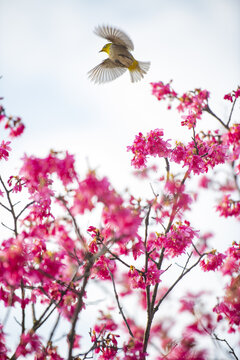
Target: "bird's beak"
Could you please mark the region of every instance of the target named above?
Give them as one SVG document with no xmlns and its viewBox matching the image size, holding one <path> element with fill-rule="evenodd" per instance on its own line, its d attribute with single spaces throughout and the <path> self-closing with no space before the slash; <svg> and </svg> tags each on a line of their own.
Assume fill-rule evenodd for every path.
<svg viewBox="0 0 240 360">
<path fill-rule="evenodd" d="M 102 50 L 100 50 L 99 53 L 104 51 Z"/>
</svg>

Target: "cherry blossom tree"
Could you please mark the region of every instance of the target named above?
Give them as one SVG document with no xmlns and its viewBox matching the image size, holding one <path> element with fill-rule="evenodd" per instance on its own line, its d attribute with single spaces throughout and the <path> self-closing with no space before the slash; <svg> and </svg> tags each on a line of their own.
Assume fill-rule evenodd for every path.
<svg viewBox="0 0 240 360">
<path fill-rule="evenodd" d="M 218 199 L 215 209 L 219 217 L 240 219 L 240 124 L 233 121 L 233 115 L 240 93 L 240 87 L 225 95 L 223 99 L 229 106 L 229 114 L 226 120 L 213 113 L 209 103 L 210 93 L 206 90 L 196 89 L 180 95 L 173 88 L 171 83 L 151 83 L 152 93 L 158 100 L 167 102 L 167 109 L 171 110 L 175 106 L 178 113 L 176 125 L 185 127 L 189 140 L 186 144 L 177 139 L 164 139 L 164 129 L 151 130 L 146 134 L 139 133 L 127 150 L 132 156 L 131 163 L 138 179 L 148 179 L 149 183 L 156 174 L 158 182 L 157 192 L 152 185 L 152 198 L 135 197 L 129 192 L 121 194 L 116 191 L 107 177 L 101 177 L 91 168 L 84 177 L 76 171 L 75 157 L 67 152 L 51 152 L 44 158 L 24 154 L 19 172 L 7 178 L 0 173 L 0 189 L 1 224 L 10 235 L 3 239 L 0 248 L 0 359 L 76 359 L 172 360 L 176 359 L 203 360 L 214 358 L 215 346 L 225 359 L 239 359 L 240 301 L 240 245 L 237 239 L 229 239 L 223 252 L 219 251 L 213 233 L 203 233 L 200 220 L 197 229 L 191 225 L 189 218 L 200 188 L 207 192 L 217 191 Z M 178 299 L 174 290 L 185 277 L 191 279 L 195 268 L 220 276 L 222 287 L 221 299 L 201 288 L 196 294 L 190 289 Z M 2 105 L 0 111 L 0 121 L 9 139 L 0 141 L 0 159 L 3 163 L 9 159 L 15 138 L 23 135 L 24 125 L 21 118 L 9 116 Z M 98 313 L 94 324 L 85 329 L 83 334 L 79 329 L 82 315 L 92 311 L 89 305 L 93 283 L 95 288 L 102 287 L 107 295 L 113 299 L 111 307 L 104 306 L 102 302 L 96 302 Z M 216 120 L 216 130 L 198 131 L 198 125 L 206 114 Z M 162 309 L 171 299 L 175 299 L 176 309 L 168 314 Z M 229 170 L 219 176 L 211 171 L 221 165 Z M 12 316 L 15 322 L 10 334 L 7 326 Z M 83 219 L 91 217 L 92 226 L 85 226 Z M 214 299 L 214 305 L 210 308 L 205 305 L 209 298 Z M 189 187 L 197 178 L 198 184 L 193 192 Z M 169 273 L 174 265 L 177 269 L 170 278 Z M 56 337 L 58 327 L 62 328 L 60 338 Z M 142 316 L 136 316 L 136 305 Z M 208 339 L 212 341 L 211 349 L 207 344 Z M 181 320 L 185 313 L 188 320 Z"/>
</svg>

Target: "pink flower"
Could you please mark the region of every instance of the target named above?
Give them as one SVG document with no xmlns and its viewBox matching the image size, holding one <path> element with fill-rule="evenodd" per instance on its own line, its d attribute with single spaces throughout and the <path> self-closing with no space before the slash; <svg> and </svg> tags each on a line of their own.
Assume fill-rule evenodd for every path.
<svg viewBox="0 0 240 360">
<path fill-rule="evenodd" d="M 3 326 L 4 325 L 0 324 L 0 359 L 2 360 L 6 360 L 10 358 L 7 355 L 8 350 L 6 346 L 6 341 L 5 334 L 3 330 Z"/>
<path fill-rule="evenodd" d="M 240 267 L 240 244 L 238 244 L 234 242 L 232 246 L 228 248 L 225 254 L 226 254 L 226 257 L 224 263 L 220 269 L 224 276 L 225 275 L 229 275 L 233 276 L 234 273 L 237 273 Z"/>
<path fill-rule="evenodd" d="M 240 95 L 240 87 L 238 87 L 236 91 L 233 90 L 232 92 L 225 95 L 224 94 L 224 99 L 228 100 L 232 102 L 233 102 L 233 98 L 238 98 Z"/>
<path fill-rule="evenodd" d="M 218 267 L 222 266 L 223 262 L 223 261 L 226 257 L 226 255 L 220 253 L 216 254 L 214 253 L 210 253 L 207 255 L 207 259 L 204 259 L 200 261 L 200 265 L 204 272 L 205 271 L 213 271 L 217 270 Z"/>
<path fill-rule="evenodd" d="M 91 277 L 92 278 L 97 278 L 101 280 L 111 280 L 111 275 L 110 277 L 109 269 L 113 274 L 116 270 L 116 265 L 115 261 L 111 260 L 105 256 L 100 256 L 96 262 L 94 264 L 92 268 Z"/>
<path fill-rule="evenodd" d="M 34 333 L 32 332 L 30 332 L 26 334 L 22 334 L 20 339 L 20 343 L 17 348 L 16 352 L 16 356 L 18 357 L 20 356 L 24 356 L 24 357 L 35 352 L 37 352 L 39 351 L 41 347 L 41 343 L 38 336 Z"/>
<path fill-rule="evenodd" d="M 107 206 L 113 205 L 120 206 L 123 202 L 122 198 L 116 192 L 112 187 L 106 176 L 101 179 L 99 179 L 96 175 L 94 171 L 91 171 L 86 177 L 83 181 L 79 182 L 78 187 L 74 192 L 74 202 L 72 208 L 73 215 L 82 214 L 87 210 L 92 210 L 97 202 L 100 202 Z"/>
<path fill-rule="evenodd" d="M 26 274 L 27 276 L 26 265 L 28 258 L 24 245 L 24 242 L 22 236 L 19 236 L 17 239 L 11 238 L 3 242 L 1 246 L 0 253 L 0 278 L 1 282 L 7 285 L 10 285 L 14 287 L 18 287 L 21 281 Z"/>
<path fill-rule="evenodd" d="M 198 184 L 199 184 L 199 186 L 206 189 L 208 188 L 210 183 L 211 183 L 211 181 L 208 177 L 204 175 L 204 176 L 201 177 Z"/>
<path fill-rule="evenodd" d="M 167 99 L 165 98 L 173 99 L 177 97 L 177 93 L 171 88 L 171 82 L 170 82 L 165 85 L 164 84 L 164 83 L 160 81 L 161 82 L 155 83 L 151 83 L 152 87 L 152 94 L 157 97 L 158 101 Z"/>
<path fill-rule="evenodd" d="M 224 98 L 225 99 L 230 101 L 233 102 L 233 97 L 231 93 L 229 93 L 225 95 Z"/>
<path fill-rule="evenodd" d="M 131 240 L 134 240 L 138 235 L 138 229 L 142 221 L 139 213 L 129 207 L 119 206 L 115 206 L 105 207 L 102 213 L 102 218 L 104 226 L 103 230 L 101 232 L 105 240 L 110 239 L 116 240 L 116 244 L 119 248 L 120 253 L 127 251 L 126 247 L 126 243 Z"/>
<path fill-rule="evenodd" d="M 221 137 L 222 140 L 224 145 L 231 149 L 231 160 L 233 161 L 238 159 L 240 154 L 240 124 L 234 124 L 229 130 L 228 132 L 223 134 Z"/>
<path fill-rule="evenodd" d="M 161 139 L 164 135 L 164 133 L 162 129 L 154 129 L 156 130 L 151 130 L 147 135 L 147 139 L 146 150 L 149 155 L 161 157 L 168 157 L 170 150 L 171 145 L 169 144 L 169 140 L 165 141 Z"/>
<path fill-rule="evenodd" d="M 148 266 L 148 269 L 146 273 L 145 272 L 146 282 L 146 286 L 151 285 L 156 285 L 156 284 L 161 282 L 160 277 L 163 272 L 164 274 L 164 271 L 158 269 L 155 263 L 151 262 L 150 262 Z"/>
<path fill-rule="evenodd" d="M 129 280 L 133 289 L 137 288 L 144 289 L 146 288 L 146 284 L 145 280 L 144 275 L 142 272 L 138 272 L 135 268 L 134 266 L 130 266 L 130 271 L 129 269 L 128 274 Z"/>
<path fill-rule="evenodd" d="M 25 126 L 23 123 L 20 123 L 19 125 L 14 128 L 11 128 L 11 130 L 9 136 L 13 138 L 19 136 L 24 132 Z"/>
<path fill-rule="evenodd" d="M 191 245 L 193 238 L 199 236 L 197 231 L 192 229 L 189 222 L 185 221 L 184 225 L 181 222 L 177 223 L 171 227 L 170 231 L 165 235 L 160 235 L 158 236 L 158 240 L 161 245 L 161 246 L 165 248 L 165 254 L 170 256 L 171 257 L 179 256 L 180 255 L 184 253 L 185 253 L 186 248 Z"/>
<path fill-rule="evenodd" d="M 225 194 L 227 195 L 224 195 L 221 201 L 216 208 L 217 210 L 220 214 L 220 216 L 228 217 L 230 216 L 234 216 L 238 218 L 240 215 L 240 201 L 235 201 L 231 199 L 229 194 Z"/>
<path fill-rule="evenodd" d="M 187 112 L 187 114 L 181 117 L 185 120 L 181 122 L 181 126 L 186 126 L 190 129 L 196 126 L 196 121 L 201 118 L 203 110 L 207 107 L 207 104 L 210 93 L 206 90 L 196 89 L 194 91 L 187 93 L 183 94 L 179 99 L 180 103 L 177 108 L 179 112 Z"/>
<path fill-rule="evenodd" d="M 156 156 L 161 157 L 165 157 L 169 156 L 171 150 L 170 149 L 171 145 L 169 144 L 169 140 L 165 141 L 162 138 L 164 134 L 162 129 L 156 129 L 151 131 L 144 137 L 142 133 L 139 133 L 135 138 L 133 145 L 127 147 L 127 151 L 131 151 L 134 155 L 133 159 L 131 160 L 131 164 L 137 169 L 146 167 L 147 157 L 150 155 L 156 157 Z"/>
<path fill-rule="evenodd" d="M 225 296 L 224 297 L 223 301 L 214 307 L 213 311 L 217 313 L 218 315 L 218 321 L 222 320 L 223 316 L 224 317 L 228 320 L 230 327 L 228 331 L 229 332 L 235 332 L 237 328 L 238 329 L 239 329 L 240 323 L 240 275 L 237 276 L 232 278 L 230 283 L 226 288 Z"/>
<path fill-rule="evenodd" d="M 127 147 L 127 151 L 131 151 L 134 155 L 133 159 L 131 160 L 131 164 L 136 168 L 138 169 L 146 167 L 146 158 L 148 154 L 146 147 L 147 141 L 146 139 L 141 132 L 135 137 L 135 139 L 133 145 Z"/>
<path fill-rule="evenodd" d="M 183 167 L 187 166 L 194 174 L 198 174 L 202 173 L 207 172 L 209 167 L 213 168 L 214 167 L 219 164 L 223 164 L 227 159 L 228 161 L 227 146 L 220 144 L 213 138 L 206 141 L 201 140 L 199 136 L 196 134 L 195 141 L 189 142 L 186 146 L 182 144 L 178 144 L 171 154 L 171 160 L 177 163 L 183 162 Z"/>
<path fill-rule="evenodd" d="M 9 155 L 9 151 L 11 151 L 11 149 L 9 145 L 11 143 L 10 141 L 6 142 L 3 139 L 2 142 L 0 145 L 0 161 L 1 159 L 8 160 Z"/>
</svg>

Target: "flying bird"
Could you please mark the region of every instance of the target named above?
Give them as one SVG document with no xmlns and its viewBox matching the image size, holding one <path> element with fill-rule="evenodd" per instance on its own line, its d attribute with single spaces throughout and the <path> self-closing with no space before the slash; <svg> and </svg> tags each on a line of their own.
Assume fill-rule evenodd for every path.
<svg viewBox="0 0 240 360">
<path fill-rule="evenodd" d="M 134 46 L 132 41 L 125 32 L 114 27 L 102 25 L 95 28 L 94 33 L 99 36 L 110 41 L 105 45 L 104 45 L 100 52 L 106 52 L 109 57 L 101 62 L 101 63 L 88 72 L 90 79 L 94 82 L 99 84 L 111 81 L 119 77 L 128 69 L 130 74 L 131 80 L 132 82 L 136 82 L 142 79 L 149 69 L 150 65 L 150 62 L 145 62 L 137 61 L 133 56 L 129 50 L 134 50 Z"/>
</svg>

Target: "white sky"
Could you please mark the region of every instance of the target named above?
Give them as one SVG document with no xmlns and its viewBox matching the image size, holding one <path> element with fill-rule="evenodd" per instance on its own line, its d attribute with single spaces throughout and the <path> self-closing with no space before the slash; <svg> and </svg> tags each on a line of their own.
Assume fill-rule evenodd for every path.
<svg viewBox="0 0 240 360">
<path fill-rule="evenodd" d="M 176 91 L 183 92 L 198 87 L 207 88 L 212 94 L 209 105 L 221 116 L 227 116 L 229 109 L 222 99 L 224 94 L 236 88 L 240 81 L 240 0 L 234 0 L 130 0 L 115 1 L 111 0 L 0 0 L 0 83 L 0 95 L 4 97 L 4 103 L 7 113 L 21 116 L 26 126 L 25 134 L 13 143 L 15 158 L 20 158 L 24 152 L 41 156 L 46 156 L 50 148 L 57 150 L 68 150 L 76 155 L 77 165 L 83 175 L 86 168 L 86 157 L 92 167 L 98 167 L 101 174 L 107 176 L 119 190 L 129 185 L 136 186 L 129 175 L 132 170 L 130 166 L 130 154 L 126 152 L 126 146 L 131 144 L 136 134 L 140 131 L 144 132 L 157 128 L 163 128 L 167 138 L 189 141 L 191 134 L 180 126 L 179 115 L 175 112 L 167 112 L 165 103 L 160 103 L 151 94 L 150 82 L 174 80 L 173 85 Z M 102 85 L 95 85 L 88 80 L 87 72 L 101 61 L 106 55 L 98 53 L 105 41 L 93 34 L 94 27 L 102 24 L 109 24 L 123 29 L 132 39 L 135 47 L 134 56 L 141 61 L 151 61 L 150 71 L 140 83 L 132 84 L 128 73 L 113 82 Z M 213 212 L 206 213 L 203 209 L 200 226 L 209 230 L 211 226 L 218 229 L 221 243 L 235 223 L 213 218 Z M 214 119 L 206 117 L 201 126 L 214 128 L 218 126 Z M 139 195 L 150 194 L 150 187 L 146 184 L 145 192 Z M 196 214 L 195 224 L 201 219 Z M 11 164 L 16 167 L 15 159 Z M 201 204 L 204 210 L 206 204 Z"/>
</svg>

